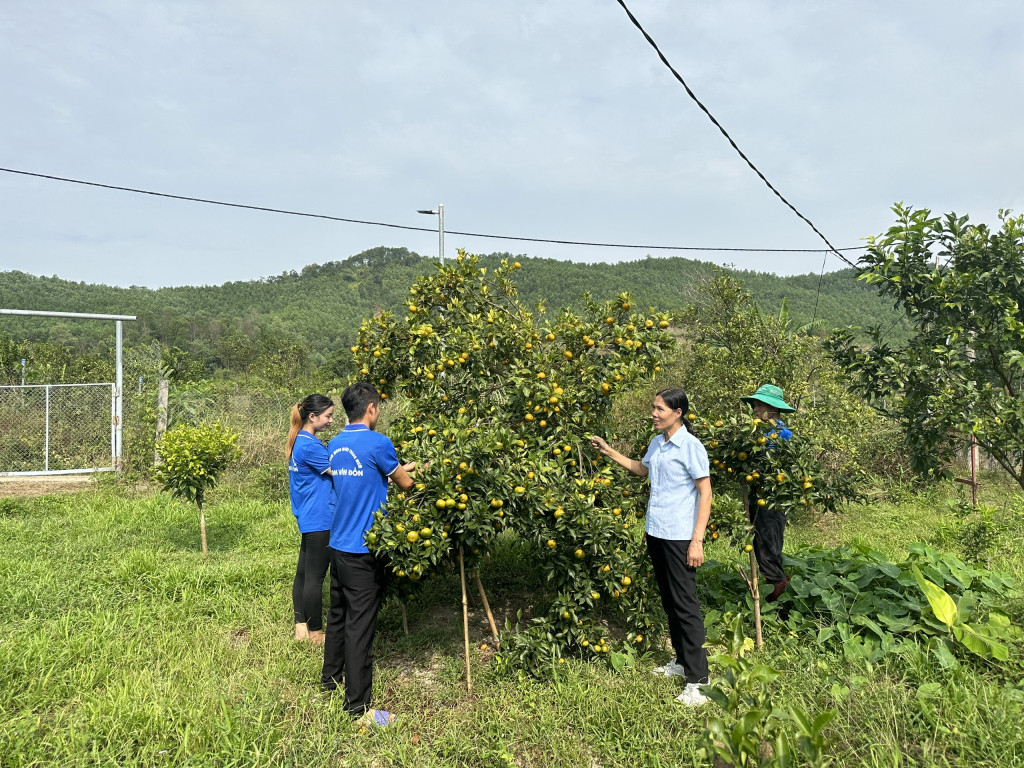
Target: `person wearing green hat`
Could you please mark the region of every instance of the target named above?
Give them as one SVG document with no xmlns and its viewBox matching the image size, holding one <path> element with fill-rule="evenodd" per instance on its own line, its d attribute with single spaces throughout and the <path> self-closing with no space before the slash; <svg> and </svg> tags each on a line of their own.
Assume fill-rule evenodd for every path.
<svg viewBox="0 0 1024 768">
<path fill-rule="evenodd" d="M 785 527 L 787 521 L 785 513 L 771 506 L 757 507 L 751 495 L 748 511 L 755 533 L 753 541 L 754 553 L 763 578 L 773 586 L 773 591 L 766 596 L 766 603 L 778 600 L 790 582 L 782 568 L 782 554 Z M 750 405 L 754 416 L 765 421 L 774 422 L 771 431 L 777 440 L 790 440 L 793 434 L 780 418 L 782 413 L 793 413 L 796 409 L 785 402 L 782 388 L 765 383 L 753 395 L 742 397 L 741 401 Z"/>
</svg>

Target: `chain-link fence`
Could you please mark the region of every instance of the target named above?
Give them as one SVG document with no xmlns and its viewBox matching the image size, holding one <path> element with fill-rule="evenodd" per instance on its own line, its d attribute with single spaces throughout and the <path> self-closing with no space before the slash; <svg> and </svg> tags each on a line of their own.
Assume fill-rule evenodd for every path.
<svg viewBox="0 0 1024 768">
<path fill-rule="evenodd" d="M 58 384 L 0 386 L 0 474 L 25 473 L 64 473 L 109 470 L 114 468 L 113 451 L 114 431 L 113 407 L 114 385 L 110 383 Z"/>
<path fill-rule="evenodd" d="M 172 385 L 169 393 L 168 428 L 182 423 L 195 424 L 218 421 L 239 434 L 240 463 L 247 466 L 258 466 L 269 463 L 284 463 L 284 448 L 288 432 L 291 408 L 300 398 L 287 393 L 253 390 L 241 386 L 225 385 L 214 387 Z"/>
</svg>

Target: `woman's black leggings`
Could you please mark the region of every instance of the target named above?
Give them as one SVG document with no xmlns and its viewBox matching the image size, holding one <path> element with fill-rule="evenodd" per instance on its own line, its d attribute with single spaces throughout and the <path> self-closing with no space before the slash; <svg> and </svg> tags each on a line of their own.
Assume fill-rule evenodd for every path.
<svg viewBox="0 0 1024 768">
<path fill-rule="evenodd" d="M 323 627 L 323 605 L 322 594 L 323 584 L 330 561 L 328 547 L 330 530 L 302 533 L 298 562 L 292 592 L 295 623 L 306 623 L 310 631 L 320 631 Z"/>
</svg>

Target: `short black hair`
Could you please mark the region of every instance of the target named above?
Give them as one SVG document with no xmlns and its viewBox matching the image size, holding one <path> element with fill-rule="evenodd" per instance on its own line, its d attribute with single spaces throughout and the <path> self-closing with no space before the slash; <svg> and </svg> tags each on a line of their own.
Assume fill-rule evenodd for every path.
<svg viewBox="0 0 1024 768">
<path fill-rule="evenodd" d="M 342 405 L 350 422 L 363 418 L 370 403 L 380 404 L 380 396 L 376 388 L 367 382 L 356 382 L 346 388 L 342 394 Z"/>
</svg>

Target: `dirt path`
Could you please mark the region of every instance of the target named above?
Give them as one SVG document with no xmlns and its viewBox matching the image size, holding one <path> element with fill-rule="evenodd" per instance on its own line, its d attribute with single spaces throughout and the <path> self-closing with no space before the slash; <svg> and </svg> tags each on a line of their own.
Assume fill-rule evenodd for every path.
<svg viewBox="0 0 1024 768">
<path fill-rule="evenodd" d="M 24 496 L 37 496 L 58 493 L 64 493 L 92 489 L 94 481 L 94 476 L 87 474 L 77 475 L 39 476 L 25 477 L 0 477 L 0 498 Z"/>
</svg>

